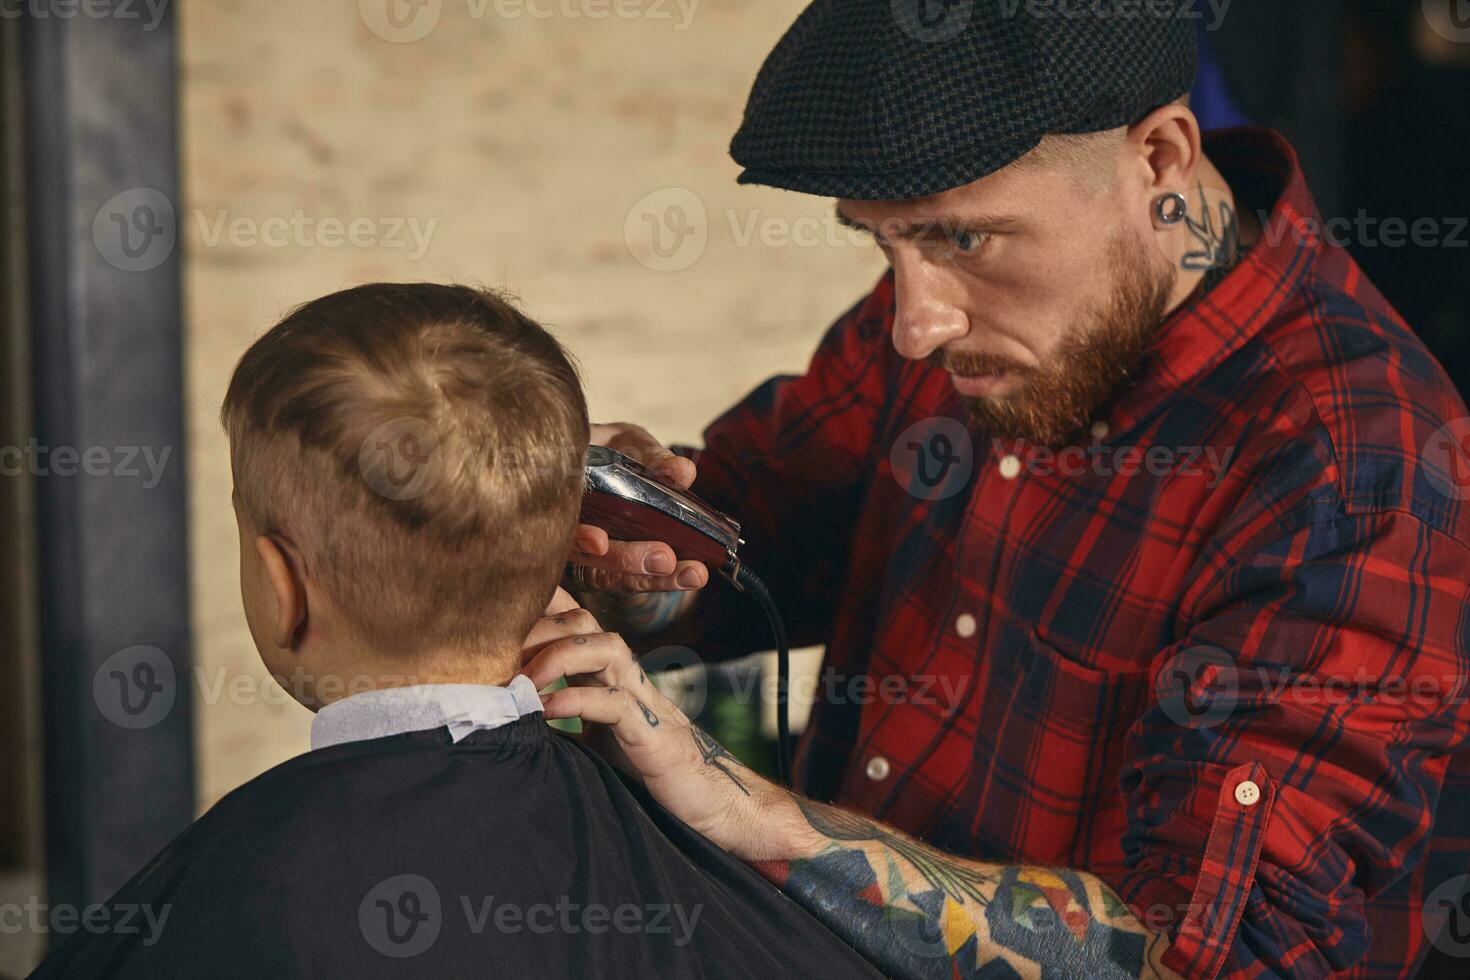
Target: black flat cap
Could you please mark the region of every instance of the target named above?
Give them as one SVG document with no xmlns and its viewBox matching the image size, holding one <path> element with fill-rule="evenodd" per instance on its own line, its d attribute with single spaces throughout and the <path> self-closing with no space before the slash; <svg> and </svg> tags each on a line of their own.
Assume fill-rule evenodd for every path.
<svg viewBox="0 0 1470 980">
<path fill-rule="evenodd" d="M 729 152 L 744 169 L 738 180 L 839 198 L 881 200 L 920 197 L 967 184 L 1008 165 L 1036 146 L 1044 135 L 1094 132 L 1132 124 L 1191 89 L 1197 66 L 1197 20 L 1182 15 L 1183 0 L 815 0 L 772 50 L 757 77 Z"/>
</svg>

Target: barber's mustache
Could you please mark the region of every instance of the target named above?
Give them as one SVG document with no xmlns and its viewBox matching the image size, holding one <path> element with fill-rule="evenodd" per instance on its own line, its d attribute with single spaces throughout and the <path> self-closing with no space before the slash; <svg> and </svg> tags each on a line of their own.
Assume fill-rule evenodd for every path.
<svg viewBox="0 0 1470 980">
<path fill-rule="evenodd" d="M 1033 370 L 1030 366 L 1001 355 L 979 352 L 949 351 L 941 349 L 931 353 L 928 359 L 933 366 L 958 376 L 967 377 L 1007 373 L 1024 374 Z"/>
</svg>

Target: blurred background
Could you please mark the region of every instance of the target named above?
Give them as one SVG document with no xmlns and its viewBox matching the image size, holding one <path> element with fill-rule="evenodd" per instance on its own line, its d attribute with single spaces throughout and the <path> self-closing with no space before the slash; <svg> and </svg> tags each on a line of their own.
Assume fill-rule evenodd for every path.
<svg viewBox="0 0 1470 980">
<path fill-rule="evenodd" d="M 803 4 L 785 0 L 0 0 L 0 124 L 6 180 L 0 206 L 0 952 L 0 975 L 22 975 L 67 928 L 56 912 L 103 899 L 193 818 L 234 787 L 306 748 L 310 718 L 261 669 L 240 612 L 227 448 L 215 418 L 228 376 L 244 348 L 294 304 L 352 284 L 379 279 L 468 281 L 510 290 L 579 357 L 595 419 L 638 421 L 667 442 L 699 443 L 702 427 L 770 374 L 800 372 L 824 329 L 882 274 L 882 256 L 835 225 L 829 201 L 738 185 L 726 150 L 757 67 Z M 1462 1 L 1218 0 L 1199 8 L 1205 59 L 1194 104 L 1208 127 L 1252 122 L 1281 128 L 1297 143 L 1324 214 L 1348 219 L 1342 241 L 1467 390 L 1470 385 L 1470 182 L 1464 178 L 1470 139 L 1470 6 Z M 675 682 L 735 752 L 764 765 L 769 749 L 758 659 L 717 672 L 681 671 Z M 1436 235 L 1392 236 L 1390 223 L 1432 219 Z M 805 651 L 798 661 L 813 672 L 821 651 Z"/>
</svg>

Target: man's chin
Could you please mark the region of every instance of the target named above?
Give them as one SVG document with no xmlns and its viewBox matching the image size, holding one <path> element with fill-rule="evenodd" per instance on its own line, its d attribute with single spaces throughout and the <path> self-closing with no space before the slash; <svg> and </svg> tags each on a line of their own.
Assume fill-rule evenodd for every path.
<svg viewBox="0 0 1470 980">
<path fill-rule="evenodd" d="M 1048 404 L 1044 398 L 1035 398 L 1023 387 L 1010 394 L 981 397 L 969 397 L 962 399 L 971 418 L 981 432 L 994 438 L 1020 440 L 1040 447 L 1065 448 L 1085 427 L 1086 423 L 1077 412 L 1059 412 L 1056 403 Z"/>
</svg>

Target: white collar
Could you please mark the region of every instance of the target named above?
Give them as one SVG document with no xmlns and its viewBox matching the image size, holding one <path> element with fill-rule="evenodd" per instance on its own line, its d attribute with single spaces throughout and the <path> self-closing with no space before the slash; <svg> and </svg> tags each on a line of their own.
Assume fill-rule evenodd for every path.
<svg viewBox="0 0 1470 980">
<path fill-rule="evenodd" d="M 455 743 L 474 731 L 498 727 L 544 709 L 532 680 L 520 673 L 506 686 L 466 684 L 436 684 L 374 689 L 333 702 L 318 710 L 311 727 L 311 746 L 313 750 L 343 743 L 379 738 L 414 731 L 431 730 L 447 727 Z"/>
</svg>

